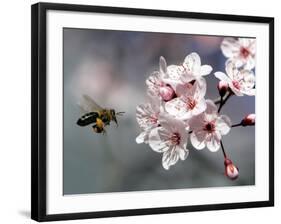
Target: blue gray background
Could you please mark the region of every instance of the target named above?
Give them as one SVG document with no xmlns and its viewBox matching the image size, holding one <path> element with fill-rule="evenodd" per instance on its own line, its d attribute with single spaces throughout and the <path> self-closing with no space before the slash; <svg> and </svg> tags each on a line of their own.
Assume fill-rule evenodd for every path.
<svg viewBox="0 0 281 224">
<path fill-rule="evenodd" d="M 224 71 L 224 64 L 226 59 L 222 54 L 220 48 L 222 37 L 179 34 L 96 30 L 63 28 L 63 49 L 64 63 L 63 67 L 64 87 L 64 134 L 63 165 L 63 191 L 65 195 L 74 194 L 110 192 L 142 191 L 168 189 L 215 187 L 246 185 L 255 185 L 255 127 L 241 127 L 233 128 L 228 135 L 223 138 L 225 149 L 230 158 L 239 168 L 239 179 L 232 181 L 224 176 L 223 156 L 221 150 L 215 153 L 210 152 L 207 148 L 201 151 L 194 149 L 189 144 L 190 153 L 187 159 L 178 163 L 167 171 L 162 168 L 161 161 L 162 155 L 152 151 L 148 145 L 142 144 L 136 144 L 135 139 L 140 131 L 135 118 L 135 110 L 137 105 L 146 101 L 146 88 L 145 81 L 152 71 L 158 70 L 159 57 L 164 56 L 169 64 L 180 64 L 186 55 L 192 52 L 197 52 L 201 57 L 202 64 L 208 64 L 212 66 L 214 71 Z M 124 116 L 119 118 L 119 128 L 114 124 L 107 128 L 107 135 L 93 133 L 91 127 L 80 127 L 76 125 L 77 119 L 82 115 L 78 105 L 80 99 L 83 94 L 87 94 L 97 101 L 101 106 L 127 112 Z M 231 119 L 233 123 L 238 123 L 246 114 L 255 112 L 255 97 L 231 97 L 222 110 L 222 114 L 227 114 Z M 206 77 L 207 83 L 207 98 L 214 99 L 218 97 L 216 86 L 218 81 L 212 73 Z"/>
</svg>

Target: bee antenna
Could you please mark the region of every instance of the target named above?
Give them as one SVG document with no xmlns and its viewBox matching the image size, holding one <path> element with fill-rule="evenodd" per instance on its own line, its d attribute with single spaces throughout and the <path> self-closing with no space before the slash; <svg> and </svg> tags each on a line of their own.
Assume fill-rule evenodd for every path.
<svg viewBox="0 0 281 224">
<path fill-rule="evenodd" d="M 121 116 L 126 112 L 117 112 L 116 114 L 120 116 Z"/>
</svg>

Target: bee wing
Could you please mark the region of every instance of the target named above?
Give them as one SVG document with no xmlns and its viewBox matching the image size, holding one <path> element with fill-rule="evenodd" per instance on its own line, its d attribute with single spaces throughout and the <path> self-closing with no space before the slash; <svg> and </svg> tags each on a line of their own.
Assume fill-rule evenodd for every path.
<svg viewBox="0 0 281 224">
<path fill-rule="evenodd" d="M 84 114 L 85 113 L 96 111 L 102 110 L 103 108 L 96 103 L 92 98 L 87 95 L 83 95 L 81 102 L 79 102 L 79 106 Z"/>
</svg>

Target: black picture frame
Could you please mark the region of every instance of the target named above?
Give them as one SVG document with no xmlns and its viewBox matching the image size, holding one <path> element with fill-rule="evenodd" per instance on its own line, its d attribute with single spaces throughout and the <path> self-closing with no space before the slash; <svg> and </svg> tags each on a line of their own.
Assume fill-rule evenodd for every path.
<svg viewBox="0 0 281 224">
<path fill-rule="evenodd" d="M 37 221 L 47 221 L 110 217 L 154 214 L 214 210 L 248 208 L 274 206 L 274 18 L 266 17 L 262 17 L 201 13 L 177 11 L 170 11 L 130 8 L 108 7 L 83 5 L 42 3 L 32 5 L 31 17 L 32 33 L 31 57 L 32 61 L 31 67 L 32 79 L 31 88 L 32 102 L 31 109 L 32 133 L 31 174 L 32 178 L 31 183 L 31 218 Z M 269 25 L 269 85 L 269 166 L 269 201 L 263 201 L 204 205 L 188 206 L 168 207 L 137 209 L 108 211 L 75 213 L 65 214 L 54 214 L 50 215 L 46 213 L 46 130 L 47 126 L 46 115 L 46 111 L 47 107 L 46 102 L 46 15 L 47 10 L 59 10 L 81 12 L 94 12 L 129 15 L 154 16 L 185 18 L 225 21 L 246 22 L 263 23 Z"/>
</svg>

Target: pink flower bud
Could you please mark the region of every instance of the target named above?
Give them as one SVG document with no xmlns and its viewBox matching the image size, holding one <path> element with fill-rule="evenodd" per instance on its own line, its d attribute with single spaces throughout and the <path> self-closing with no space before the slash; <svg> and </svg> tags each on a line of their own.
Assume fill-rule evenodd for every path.
<svg viewBox="0 0 281 224">
<path fill-rule="evenodd" d="M 256 118 L 255 114 L 251 114 L 247 115 L 242 121 L 241 124 L 244 126 L 255 125 L 255 116 Z"/>
<path fill-rule="evenodd" d="M 237 167 L 234 165 L 230 159 L 226 158 L 224 162 L 225 168 L 225 174 L 229 179 L 233 180 L 237 179 L 239 175 L 239 171 Z"/>
<path fill-rule="evenodd" d="M 160 95 L 164 101 L 168 101 L 172 99 L 174 97 L 175 93 L 173 89 L 169 86 L 162 86 L 164 87 L 160 87 L 159 91 Z"/>
<path fill-rule="evenodd" d="M 226 93 L 227 91 L 229 86 L 227 82 L 225 81 L 221 81 L 219 82 L 217 87 L 220 95 L 222 98 Z"/>
</svg>

